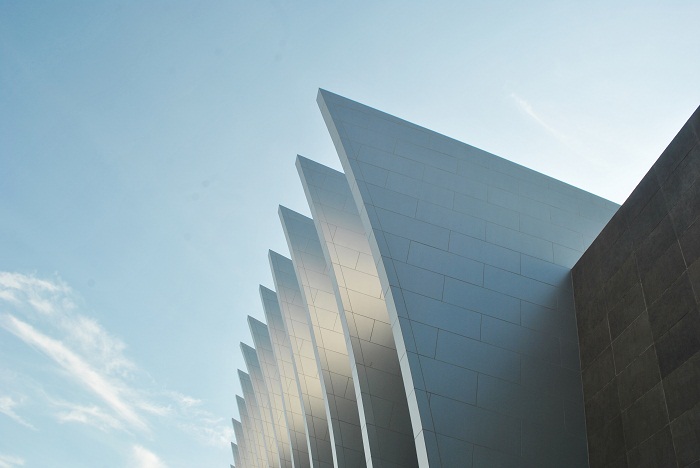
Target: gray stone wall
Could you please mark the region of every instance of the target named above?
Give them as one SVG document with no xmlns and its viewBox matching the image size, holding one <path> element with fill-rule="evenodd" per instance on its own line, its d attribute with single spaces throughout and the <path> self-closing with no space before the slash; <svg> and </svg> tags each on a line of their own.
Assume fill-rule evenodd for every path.
<svg viewBox="0 0 700 468">
<path fill-rule="evenodd" d="M 573 269 L 573 277 L 580 344 L 590 468 L 613 466 L 646 467 L 677 467 L 700 466 L 700 228 L 700 109 L 685 125 L 596 240 Z"/>
</svg>

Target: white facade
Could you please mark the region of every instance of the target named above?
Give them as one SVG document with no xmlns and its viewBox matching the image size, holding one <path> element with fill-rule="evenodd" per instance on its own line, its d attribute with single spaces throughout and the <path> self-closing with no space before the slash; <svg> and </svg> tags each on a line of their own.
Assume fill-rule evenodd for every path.
<svg viewBox="0 0 700 468">
<path fill-rule="evenodd" d="M 266 310 L 270 332 L 287 340 L 293 360 L 291 369 L 283 352 L 272 345 L 281 380 L 295 378 L 299 395 L 281 398 L 288 407 L 296 397 L 303 413 L 304 430 L 310 446 L 306 462 L 312 466 L 435 467 L 474 466 L 588 467 L 577 330 L 570 270 L 619 207 L 613 203 L 483 151 L 328 92 L 320 90 L 318 102 L 344 169 L 344 174 L 298 156 L 297 167 L 314 220 L 283 208 L 279 209 L 292 260 L 271 252 L 270 256 L 283 321 L 273 324 Z M 244 440 L 265 440 L 263 421 L 255 426 L 255 415 Z M 279 447 L 290 443 L 290 429 Z"/>
</svg>

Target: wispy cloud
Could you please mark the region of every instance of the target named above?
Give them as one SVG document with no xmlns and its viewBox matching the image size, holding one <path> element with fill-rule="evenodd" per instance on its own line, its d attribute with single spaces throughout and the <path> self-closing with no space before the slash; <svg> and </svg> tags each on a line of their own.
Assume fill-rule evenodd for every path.
<svg viewBox="0 0 700 468">
<path fill-rule="evenodd" d="M 126 345 L 120 340 L 112 336 L 103 329 L 94 319 L 74 314 L 63 318 L 61 326 L 68 332 L 68 339 L 79 349 L 84 353 L 88 353 L 93 356 L 92 360 L 105 372 L 109 374 L 118 374 L 122 376 L 129 376 L 136 368 L 135 364 L 123 355 Z"/>
<path fill-rule="evenodd" d="M 16 401 L 10 396 L 0 396 L 0 413 L 5 415 L 12 419 L 16 422 L 26 427 L 36 430 L 36 428 L 15 412 L 14 408 L 20 404 Z"/>
<path fill-rule="evenodd" d="M 520 109 L 522 111 L 530 117 L 545 130 L 563 143 L 569 143 L 569 139 L 565 134 L 558 130 L 544 119 L 540 114 L 536 112 L 531 104 L 527 101 L 514 93 L 511 93 L 510 97 L 512 98 Z"/>
<path fill-rule="evenodd" d="M 20 466 L 25 466 L 25 460 L 21 457 L 10 455 L 0 454 L 0 468 L 14 468 Z"/>
<path fill-rule="evenodd" d="M 165 468 L 166 465 L 157 455 L 140 445 L 133 445 L 129 467 L 132 468 Z"/>
<path fill-rule="evenodd" d="M 60 333 L 64 342 L 91 359 L 93 366 L 107 373 L 115 373 L 126 376 L 137 367 L 124 356 L 125 344 L 119 339 L 111 335 L 101 327 L 97 321 L 77 312 L 75 294 L 70 287 L 58 279 L 51 281 L 17 273 L 0 272 L 0 301 L 4 299 L 9 302 L 25 316 Z"/>
<path fill-rule="evenodd" d="M 172 390 L 156 389 L 153 380 L 128 357 L 126 344 L 103 328 L 98 321 L 80 312 L 82 301 L 69 286 L 58 278 L 47 280 L 17 273 L 0 272 L 0 308 L 12 310 L 0 315 L 0 327 L 13 335 L 27 345 L 39 351 L 58 369 L 67 382 L 81 386 L 86 391 L 79 402 L 67 401 L 65 396 L 55 395 L 60 387 L 32 389 L 49 408 L 47 412 L 64 424 L 84 424 L 105 431 L 118 431 L 135 432 L 153 437 L 152 427 L 160 421 L 183 431 L 202 444 L 223 447 L 227 446 L 232 437 L 232 432 L 227 421 L 206 410 L 201 400 Z M 4 397 L 0 401 L 0 412 L 22 424 L 29 425 L 15 411 L 18 401 Z M 71 399 L 75 399 L 76 392 L 70 391 Z"/>
<path fill-rule="evenodd" d="M 0 300 L 3 300 L 8 302 L 15 303 L 15 304 L 19 302 L 17 298 L 14 296 L 13 292 L 5 289 L 1 289 L 3 290 L 0 290 Z"/>
<path fill-rule="evenodd" d="M 170 396 L 176 404 L 177 411 L 179 419 L 176 425 L 182 430 L 186 432 L 204 444 L 215 447 L 227 447 L 233 438 L 233 429 L 224 418 L 218 417 L 207 411 L 202 408 L 202 402 L 194 398 L 174 392 L 171 392 Z"/>
<path fill-rule="evenodd" d="M 13 302 L 17 303 L 24 299 L 35 310 L 43 314 L 50 314 L 54 312 L 54 301 L 57 297 L 65 294 L 68 290 L 67 286 L 58 282 L 53 282 L 37 278 L 33 276 L 7 272 L 0 272 L 0 299 L 8 299 Z"/>
<path fill-rule="evenodd" d="M 137 413 L 133 407 L 123 396 L 124 390 L 96 370 L 80 356 L 67 347 L 63 342 L 52 338 L 40 332 L 30 325 L 7 313 L 0 320 L 0 326 L 43 353 L 58 364 L 73 378 L 91 390 L 106 403 L 124 420 L 135 427 L 141 429 L 147 429 L 147 424 Z"/>
<path fill-rule="evenodd" d="M 114 429 L 124 429 L 122 422 L 117 418 L 105 411 L 100 407 L 96 405 L 80 405 L 62 401 L 59 405 L 63 408 L 56 413 L 56 418 L 63 423 L 69 423 L 76 422 L 96 427 L 104 431 L 108 431 Z"/>
<path fill-rule="evenodd" d="M 18 423 L 26 427 L 36 430 L 36 429 L 32 424 L 27 421 L 14 411 L 14 408 L 19 405 L 19 402 L 15 401 L 12 397 L 8 396 L 0 396 L 0 413 L 5 415 L 9 417 Z"/>
<path fill-rule="evenodd" d="M 195 423 L 179 423 L 178 427 L 182 430 L 193 436 L 202 443 L 214 447 L 228 447 L 231 441 L 234 437 L 233 429 L 223 424 L 223 418 L 210 418 L 206 419 L 200 420 Z M 206 424 L 208 421 L 211 424 Z"/>
</svg>

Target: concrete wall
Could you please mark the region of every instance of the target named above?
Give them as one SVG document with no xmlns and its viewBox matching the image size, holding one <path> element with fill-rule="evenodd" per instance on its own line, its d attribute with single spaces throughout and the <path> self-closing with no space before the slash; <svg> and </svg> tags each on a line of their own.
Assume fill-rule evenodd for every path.
<svg viewBox="0 0 700 468">
<path fill-rule="evenodd" d="M 592 468 L 608 466 L 653 467 L 683 467 L 700 465 L 700 262 L 700 111 L 696 111 L 575 267 L 573 273 L 582 364 L 590 463 Z"/>
</svg>

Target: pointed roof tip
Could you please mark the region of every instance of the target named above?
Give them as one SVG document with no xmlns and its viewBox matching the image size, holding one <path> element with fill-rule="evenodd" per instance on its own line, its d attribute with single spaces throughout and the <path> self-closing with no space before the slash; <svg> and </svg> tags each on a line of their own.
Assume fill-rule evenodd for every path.
<svg viewBox="0 0 700 468">
<path fill-rule="evenodd" d="M 305 157 L 301 155 L 297 155 L 297 165 L 307 168 L 313 169 L 318 168 L 323 168 L 327 170 L 335 170 L 318 162 L 312 159 Z"/>
<path fill-rule="evenodd" d="M 327 97 L 350 101 L 351 100 L 338 94 L 323 88 L 318 88 L 317 96 L 317 100 L 322 99 L 329 98 Z"/>
<path fill-rule="evenodd" d="M 317 104 L 322 111 L 324 107 L 330 111 L 329 107 L 342 106 L 350 107 L 360 109 L 370 109 L 375 111 L 382 112 L 367 105 L 344 96 L 321 88 L 319 88 L 317 95 Z"/>
<path fill-rule="evenodd" d="M 306 218 L 306 216 L 294 210 L 289 208 L 282 205 L 279 205 L 278 213 L 279 213 L 281 217 L 295 217 L 297 218 L 302 217 Z"/>
<path fill-rule="evenodd" d="M 247 344 L 248 343 L 240 342 L 240 347 L 243 352 L 247 352 L 246 351 L 250 352 L 251 350 L 255 352 L 255 348 L 254 347 Z"/>
<path fill-rule="evenodd" d="M 302 155 L 298 154 L 297 153 L 296 160 L 296 164 L 299 165 L 299 164 L 304 165 L 311 163 L 309 162 L 314 162 L 314 161 Z"/>
<path fill-rule="evenodd" d="M 248 322 L 250 326 L 262 326 L 266 328 L 267 326 L 267 324 L 266 323 L 251 316 L 248 316 Z"/>
<path fill-rule="evenodd" d="M 276 295 L 276 292 L 270 288 L 267 287 L 263 285 L 259 285 L 259 288 L 260 294 L 269 294 Z"/>
<path fill-rule="evenodd" d="M 269 257 L 271 261 L 283 264 L 292 262 L 291 258 L 288 257 L 277 252 L 270 250 L 269 253 Z"/>
<path fill-rule="evenodd" d="M 306 157 L 301 155 L 297 155 L 296 164 L 297 169 L 300 173 L 300 177 L 305 177 L 305 174 L 303 174 L 303 169 L 313 170 L 319 172 L 327 172 L 340 174 L 344 175 L 343 172 L 328 166 L 317 161 Z"/>
<path fill-rule="evenodd" d="M 238 369 L 238 374 L 240 379 L 240 377 L 245 377 L 249 378 L 249 375 L 247 373 L 240 369 Z"/>
</svg>

